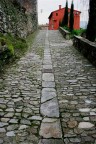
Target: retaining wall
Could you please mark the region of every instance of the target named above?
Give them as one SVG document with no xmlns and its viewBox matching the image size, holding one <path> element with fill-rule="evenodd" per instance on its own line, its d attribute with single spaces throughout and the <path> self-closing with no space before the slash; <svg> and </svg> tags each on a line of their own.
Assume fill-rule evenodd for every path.
<svg viewBox="0 0 96 144">
<path fill-rule="evenodd" d="M 88 58 L 88 60 L 96 66 L 96 44 L 92 42 L 91 42 L 88 40 L 82 37 L 78 36 L 74 36 L 73 43 L 73 44 L 76 48 L 77 49 L 87 58 Z"/>
<path fill-rule="evenodd" d="M 65 39 L 69 40 L 71 37 L 71 36 L 70 32 L 69 32 L 61 27 L 59 27 L 59 30 Z"/>
</svg>

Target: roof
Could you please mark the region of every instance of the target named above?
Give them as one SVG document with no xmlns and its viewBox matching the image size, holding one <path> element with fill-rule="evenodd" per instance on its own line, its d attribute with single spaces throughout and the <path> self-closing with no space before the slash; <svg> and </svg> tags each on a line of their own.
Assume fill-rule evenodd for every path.
<svg viewBox="0 0 96 144">
<path fill-rule="evenodd" d="M 66 9 L 64 8 L 66 7 L 59 9 L 52 12 L 51 13 L 48 18 L 49 20 L 51 18 L 53 13 L 56 12 L 58 12 L 60 10 Z M 81 13 L 81 11 L 75 10 L 74 11 Z M 68 8 L 69 10 L 71 9 L 69 8 Z"/>
</svg>

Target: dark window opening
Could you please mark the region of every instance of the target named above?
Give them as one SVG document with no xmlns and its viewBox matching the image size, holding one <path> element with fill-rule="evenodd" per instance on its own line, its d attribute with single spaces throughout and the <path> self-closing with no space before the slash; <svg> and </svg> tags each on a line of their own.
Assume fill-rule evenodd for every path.
<svg viewBox="0 0 96 144">
<path fill-rule="evenodd" d="M 58 13 L 56 13 L 56 16 L 58 16 Z"/>
</svg>

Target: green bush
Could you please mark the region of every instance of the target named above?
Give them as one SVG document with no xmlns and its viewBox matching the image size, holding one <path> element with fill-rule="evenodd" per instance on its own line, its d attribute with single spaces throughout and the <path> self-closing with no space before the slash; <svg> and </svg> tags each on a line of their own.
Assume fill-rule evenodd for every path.
<svg viewBox="0 0 96 144">
<path fill-rule="evenodd" d="M 69 31 L 69 28 L 66 26 L 65 26 L 62 28 L 66 30 Z"/>
<path fill-rule="evenodd" d="M 1 37 L 0 38 L 1 47 L 2 46 L 6 45 L 6 49 L 7 47 L 10 52 L 10 55 L 14 55 L 14 47 L 10 40 L 8 39 L 4 36 L 3 36 Z"/>
<path fill-rule="evenodd" d="M 76 35 L 80 36 L 86 33 L 86 29 L 82 29 L 82 28 L 78 30 L 72 30 L 71 35 L 73 35 L 71 36 Z M 67 27 L 65 26 L 62 28 L 70 32 L 70 29 Z"/>
<path fill-rule="evenodd" d="M 87 31 L 84 29 L 80 29 L 78 30 L 73 30 L 72 33 L 73 35 L 77 35 L 80 36 Z"/>
<path fill-rule="evenodd" d="M 5 63 L 10 63 L 8 62 L 13 61 L 17 58 L 20 58 L 21 56 L 25 51 L 27 47 L 27 43 L 25 39 L 14 36 L 13 36 L 9 33 L 2 35 L 4 34 L 0 33 L 0 52 L 1 50 L 0 55 L 0 70 L 2 66 L 3 67 Z"/>
<path fill-rule="evenodd" d="M 27 44 L 25 39 L 21 38 L 20 38 L 17 36 L 13 36 L 9 33 L 5 36 L 6 38 L 6 39 L 10 41 L 14 48 L 14 50 L 18 49 L 22 49 L 27 48 Z"/>
<path fill-rule="evenodd" d="M 14 42 L 14 45 L 15 49 L 23 49 L 27 48 L 27 44 L 25 40 L 20 38 L 16 38 L 18 39 Z"/>
</svg>

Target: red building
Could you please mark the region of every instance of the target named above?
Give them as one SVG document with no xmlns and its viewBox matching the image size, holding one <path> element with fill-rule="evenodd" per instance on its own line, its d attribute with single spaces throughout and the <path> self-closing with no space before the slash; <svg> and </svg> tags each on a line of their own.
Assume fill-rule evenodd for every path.
<svg viewBox="0 0 96 144">
<path fill-rule="evenodd" d="M 64 16 L 65 8 L 61 8 L 61 5 L 59 5 L 59 9 L 55 11 L 51 12 L 50 16 L 49 17 L 49 28 L 47 29 L 52 30 L 57 30 L 59 27 L 59 23 L 63 21 L 62 20 Z M 80 13 L 82 12 L 75 10 L 74 11 L 74 29 L 78 29 L 76 30 L 80 29 Z M 68 7 L 68 14 L 69 12 L 68 16 L 70 16 L 70 10 Z"/>
</svg>

